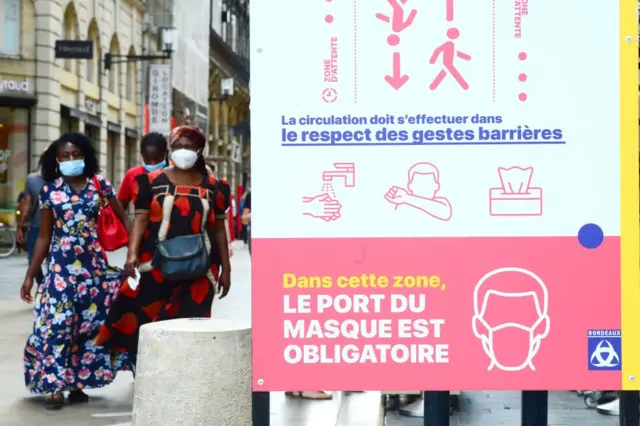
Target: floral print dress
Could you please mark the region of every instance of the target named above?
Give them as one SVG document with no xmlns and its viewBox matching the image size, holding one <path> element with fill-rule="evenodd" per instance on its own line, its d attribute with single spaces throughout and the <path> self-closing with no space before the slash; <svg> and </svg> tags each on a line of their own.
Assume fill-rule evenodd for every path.
<svg viewBox="0 0 640 426">
<path fill-rule="evenodd" d="M 51 210 L 53 215 L 53 230 L 48 262 L 48 272 L 43 283 L 38 286 L 35 299 L 33 332 L 28 339 L 24 354 L 25 384 L 32 393 L 52 393 L 102 387 L 108 384 L 114 379 L 116 371 L 129 369 L 126 353 L 112 357 L 109 350 L 95 344 L 95 339 L 106 318 L 109 306 L 123 279 L 122 271 L 108 266 L 105 254 L 98 241 L 97 220 L 100 195 L 92 179 L 88 179 L 85 187 L 77 193 L 63 178 L 45 184 L 40 194 L 40 208 Z M 114 197 L 115 193 L 110 183 L 103 176 L 96 176 L 105 197 Z"/>
</svg>

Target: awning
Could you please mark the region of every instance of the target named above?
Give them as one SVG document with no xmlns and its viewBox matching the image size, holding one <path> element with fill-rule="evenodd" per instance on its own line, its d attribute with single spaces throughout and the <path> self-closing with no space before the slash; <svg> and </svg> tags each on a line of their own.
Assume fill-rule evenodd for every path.
<svg viewBox="0 0 640 426">
<path fill-rule="evenodd" d="M 29 94 L 23 94 L 2 92 L 0 95 L 0 106 L 5 107 L 17 107 L 28 108 L 33 106 L 37 104 L 37 99 L 35 95 Z"/>
<path fill-rule="evenodd" d="M 132 138 L 137 139 L 138 137 L 138 131 L 134 129 L 129 128 L 125 128 L 125 136 L 129 138 Z"/>
<path fill-rule="evenodd" d="M 97 127 L 101 127 L 101 121 L 99 116 L 85 112 L 75 108 L 71 108 L 61 104 L 61 113 L 64 115 L 68 115 L 72 117 L 76 118 L 84 122 L 89 125 Z"/>
<path fill-rule="evenodd" d="M 107 122 L 107 130 L 110 132 L 112 132 L 120 134 L 122 133 L 122 126 L 119 124 L 111 122 Z"/>
</svg>

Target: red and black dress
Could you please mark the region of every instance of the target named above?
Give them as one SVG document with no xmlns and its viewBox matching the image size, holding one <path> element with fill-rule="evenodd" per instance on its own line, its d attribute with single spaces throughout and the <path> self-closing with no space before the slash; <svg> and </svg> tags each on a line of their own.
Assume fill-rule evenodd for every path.
<svg viewBox="0 0 640 426">
<path fill-rule="evenodd" d="M 107 346 L 116 351 L 127 351 L 134 359 L 137 352 L 139 329 L 144 324 L 162 320 L 180 318 L 210 317 L 212 304 L 221 261 L 212 226 L 216 220 L 225 220 L 230 198 L 230 187 L 225 181 L 217 181 L 212 175 L 204 176 L 200 186 L 179 186 L 172 183 L 163 170 L 137 176 L 132 189 L 136 213 L 148 213 L 149 224 L 142 241 L 138 258 L 141 278 L 135 290 L 125 281 L 112 304 L 107 320 L 101 330 L 96 343 Z M 158 241 L 175 237 L 202 233 L 203 226 L 205 230 L 205 244 L 211 259 L 211 266 L 207 275 L 192 281 L 165 281 L 159 271 L 152 267 L 151 263 Z"/>
</svg>

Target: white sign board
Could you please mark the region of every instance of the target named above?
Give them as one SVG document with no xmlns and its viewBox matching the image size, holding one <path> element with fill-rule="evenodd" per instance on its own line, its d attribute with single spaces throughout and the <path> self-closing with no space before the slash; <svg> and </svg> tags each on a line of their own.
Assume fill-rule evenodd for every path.
<svg viewBox="0 0 640 426">
<path fill-rule="evenodd" d="M 171 130 L 172 100 L 171 65 L 149 65 L 149 86 L 148 90 L 149 100 L 149 124 L 148 128 L 149 132 L 157 132 L 167 136 Z"/>
<path fill-rule="evenodd" d="M 640 316 L 638 216 L 638 76 L 635 67 L 638 60 L 636 0 L 343 0 L 337 1 L 255 0 L 251 5 L 252 248 L 253 299 L 252 326 L 254 391 L 301 389 L 367 390 L 444 389 L 556 390 L 581 388 L 639 390 L 640 381 Z M 274 182 L 278 182 L 278 208 L 273 208 Z M 421 320 L 430 322 L 424 333 L 418 332 Z"/>
<path fill-rule="evenodd" d="M 234 139 L 231 144 L 231 160 L 236 163 L 240 164 L 242 161 L 242 147 L 241 143 L 237 140 Z"/>
</svg>

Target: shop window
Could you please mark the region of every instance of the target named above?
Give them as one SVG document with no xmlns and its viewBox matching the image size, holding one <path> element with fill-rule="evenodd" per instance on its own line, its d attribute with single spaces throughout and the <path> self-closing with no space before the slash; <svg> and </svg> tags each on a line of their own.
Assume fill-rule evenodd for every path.
<svg viewBox="0 0 640 426">
<path fill-rule="evenodd" d="M 77 17 L 74 5 L 70 3 L 65 11 L 64 17 L 63 28 L 63 39 L 68 40 L 77 40 Z M 75 67 L 75 60 L 69 59 L 63 59 L 64 63 L 63 66 L 65 70 L 71 72 L 75 73 L 78 71 Z"/>
<path fill-rule="evenodd" d="M 12 55 L 18 55 L 20 51 L 20 0 L 0 0 L 0 53 Z"/>
<path fill-rule="evenodd" d="M 18 195 L 23 188 L 28 169 L 28 111 L 24 109 L 16 109 L 0 107 L 0 221 L 7 222 L 6 214 L 13 215 Z"/>
<path fill-rule="evenodd" d="M 114 64 L 111 68 L 108 73 L 108 90 L 117 96 L 119 92 L 119 73 L 121 65 L 119 64 Z M 115 55 L 120 55 L 120 49 L 119 42 L 117 36 L 115 33 L 111 40 L 109 52 Z"/>
<path fill-rule="evenodd" d="M 98 73 L 100 72 L 99 68 L 101 52 L 100 45 L 99 30 L 97 24 L 94 19 L 89 26 L 88 35 L 87 39 L 94 41 L 94 56 L 93 60 L 85 60 L 86 68 L 86 78 L 90 83 L 97 84 L 98 82 Z"/>
<path fill-rule="evenodd" d="M 126 63 L 126 96 L 128 100 L 135 103 L 137 88 L 137 83 L 136 85 L 137 77 L 137 67 L 135 61 L 130 61 Z M 127 54 L 131 55 L 136 55 L 135 50 L 132 46 Z"/>
</svg>

